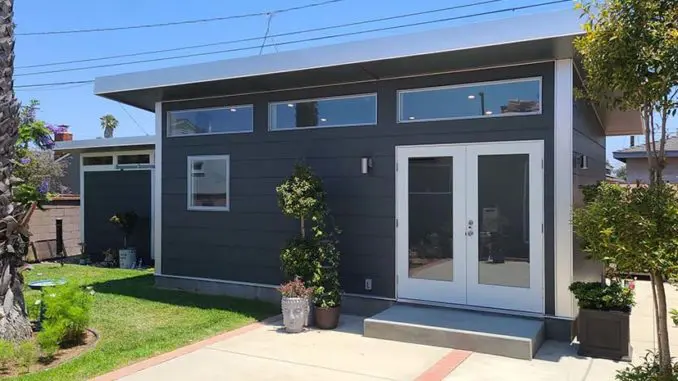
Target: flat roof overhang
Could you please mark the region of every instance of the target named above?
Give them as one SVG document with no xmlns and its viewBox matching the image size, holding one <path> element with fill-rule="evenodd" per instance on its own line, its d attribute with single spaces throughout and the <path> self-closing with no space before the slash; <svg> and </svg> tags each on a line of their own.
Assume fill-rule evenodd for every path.
<svg viewBox="0 0 678 381">
<path fill-rule="evenodd" d="M 145 150 L 155 150 L 156 137 L 152 135 L 146 136 L 135 136 L 127 137 L 105 138 L 55 142 L 54 151 L 65 153 L 87 153 L 91 152 Z"/>
<path fill-rule="evenodd" d="M 583 34 L 579 12 L 572 10 L 534 14 L 458 26 L 442 29 L 256 56 L 246 57 L 95 78 L 94 94 L 149 111 L 154 111 L 156 102 L 278 91 L 290 89 L 373 81 L 427 74 L 459 71 L 561 59 L 574 58 L 575 53 L 572 42 L 579 35 Z M 622 117 L 601 115 L 601 119 L 611 134 L 626 134 L 634 115 Z M 615 121 L 608 126 L 606 120 Z"/>
</svg>

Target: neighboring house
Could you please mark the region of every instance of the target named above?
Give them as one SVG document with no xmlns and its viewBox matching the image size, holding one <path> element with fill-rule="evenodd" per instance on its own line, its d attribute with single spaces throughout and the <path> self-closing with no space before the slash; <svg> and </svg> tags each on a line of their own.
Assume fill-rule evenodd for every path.
<svg viewBox="0 0 678 381">
<path fill-rule="evenodd" d="M 74 192 L 80 195 L 79 223 L 80 229 L 79 241 L 86 244 L 85 250 L 93 260 L 102 260 L 104 250 L 122 248 L 123 239 L 120 231 L 109 221 L 113 214 L 134 211 L 140 217 L 128 244 L 136 248 L 138 257 L 147 265 L 153 262 L 153 238 L 151 234 L 153 207 L 152 203 L 154 151 L 155 137 L 149 136 L 67 141 L 57 141 L 54 149 L 57 154 L 71 157 L 69 173 L 76 173 L 75 178 L 71 180 L 74 187 Z"/>
<path fill-rule="evenodd" d="M 647 183 L 649 178 L 648 167 L 648 161 L 645 144 L 644 143 L 614 152 L 612 157 L 625 163 L 626 167 L 627 177 L 626 182 L 635 184 L 638 180 L 642 183 Z M 665 149 L 667 160 L 663 173 L 664 180 L 670 183 L 678 183 L 678 136 L 667 138 Z"/>
<path fill-rule="evenodd" d="M 298 223 L 279 212 L 275 189 L 292 171 L 295 163 L 306 161 L 323 180 L 329 206 L 342 233 L 340 240 L 343 311 L 361 313 L 382 309 L 399 302 L 495 311 L 534 317 L 542 324 L 537 336 L 569 340 L 576 307 L 568 286 L 578 279 L 601 279 L 601 266 L 585 259 L 574 243 L 570 221 L 572 208 L 581 202 L 580 186 L 605 179 L 605 136 L 640 133 L 640 113 L 602 111 L 574 98 L 574 88 L 583 82 L 571 41 L 582 33 L 579 14 L 571 10 L 498 20 L 406 35 L 97 78 L 94 93 L 156 114 L 153 234 L 157 285 L 278 301 L 276 286 L 283 280 L 278 252 L 298 231 Z"/>
</svg>

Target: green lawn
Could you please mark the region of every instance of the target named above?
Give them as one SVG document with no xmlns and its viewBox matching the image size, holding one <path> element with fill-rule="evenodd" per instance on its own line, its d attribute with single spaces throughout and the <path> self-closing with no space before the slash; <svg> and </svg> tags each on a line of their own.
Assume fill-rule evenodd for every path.
<svg viewBox="0 0 678 381">
<path fill-rule="evenodd" d="M 259 302 L 218 296 L 212 296 L 157 289 L 153 287 L 153 276 L 151 271 L 108 269 L 74 265 L 40 264 L 27 274 L 27 283 L 34 280 L 62 278 L 79 284 L 92 286 L 95 292 L 90 326 L 99 333 L 100 339 L 96 348 L 71 361 L 52 369 L 15 378 L 19 380 L 81 380 L 105 373 L 151 356 L 163 353 L 221 332 L 234 329 L 277 313 L 277 306 Z M 32 305 L 39 295 L 34 291 L 26 291 L 27 304 Z"/>
</svg>

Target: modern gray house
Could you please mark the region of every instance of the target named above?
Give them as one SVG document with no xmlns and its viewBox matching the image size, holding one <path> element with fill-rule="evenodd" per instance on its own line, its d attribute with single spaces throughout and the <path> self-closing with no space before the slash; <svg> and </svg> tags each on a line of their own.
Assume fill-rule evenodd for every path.
<svg viewBox="0 0 678 381">
<path fill-rule="evenodd" d="M 605 136 L 637 134 L 641 129 L 639 112 L 609 112 L 575 100 L 574 91 L 585 75 L 578 66 L 572 42 L 581 32 L 579 13 L 570 10 L 503 19 L 425 32 L 97 78 L 95 94 L 156 113 L 153 228 L 156 281 L 159 286 L 277 300 L 276 286 L 282 281 L 279 251 L 297 230 L 296 222 L 282 215 L 277 206 L 275 189 L 300 161 L 309 164 L 322 179 L 336 223 L 343 231 L 340 241 L 343 311 L 368 314 L 400 308 L 392 317 L 426 326 L 428 313 L 407 312 L 420 306 L 440 307 L 424 311 L 478 313 L 478 321 L 497 314 L 538 322 L 527 349 L 530 358 L 544 337 L 569 339 L 577 305 L 567 287 L 575 280 L 601 278 L 601 266 L 585 260 L 575 247 L 570 220 L 572 208 L 581 201 L 579 186 L 605 179 Z M 497 323 L 487 330 L 497 333 Z"/>
</svg>

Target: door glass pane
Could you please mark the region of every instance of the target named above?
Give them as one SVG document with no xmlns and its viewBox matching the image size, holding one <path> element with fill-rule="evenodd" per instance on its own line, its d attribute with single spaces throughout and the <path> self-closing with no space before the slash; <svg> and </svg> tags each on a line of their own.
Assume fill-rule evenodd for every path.
<svg viewBox="0 0 678 381">
<path fill-rule="evenodd" d="M 530 266 L 529 249 L 530 245 L 529 224 L 529 154 L 515 154 L 513 155 L 490 155 L 478 157 L 478 235 L 479 253 L 478 279 L 481 284 L 528 288 L 530 284 Z"/>
<path fill-rule="evenodd" d="M 453 200 L 453 157 L 438 157 L 436 158 L 410 158 L 408 163 L 409 169 L 409 266 L 409 277 L 413 278 L 446 281 L 453 281 L 452 222 Z"/>
</svg>

